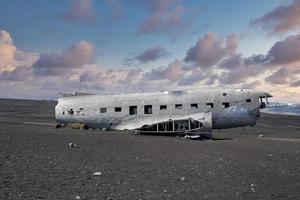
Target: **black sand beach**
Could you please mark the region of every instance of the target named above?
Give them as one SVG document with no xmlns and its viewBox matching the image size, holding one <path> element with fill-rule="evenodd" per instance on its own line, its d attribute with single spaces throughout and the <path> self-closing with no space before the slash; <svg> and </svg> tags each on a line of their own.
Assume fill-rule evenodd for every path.
<svg viewBox="0 0 300 200">
<path fill-rule="evenodd" d="M 214 132 L 215 141 L 198 141 L 175 137 L 163 136 L 134 135 L 127 132 L 121 132 L 90 130 L 76 130 L 68 128 L 54 129 L 52 125 L 54 121 L 54 110 L 55 102 L 48 101 L 13 100 L 4 99 L 0 101 L 0 199 L 300 199 L 300 117 L 263 114 L 255 127 L 233 129 Z M 77 144 L 75 148 L 69 147 L 69 143 Z M 96 172 L 100 172 L 98 176 L 92 174 Z"/>
</svg>

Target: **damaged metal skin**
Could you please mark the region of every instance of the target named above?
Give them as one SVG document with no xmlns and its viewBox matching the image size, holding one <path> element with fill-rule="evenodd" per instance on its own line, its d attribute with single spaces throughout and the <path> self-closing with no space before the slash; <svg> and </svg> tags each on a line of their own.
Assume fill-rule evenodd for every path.
<svg viewBox="0 0 300 200">
<path fill-rule="evenodd" d="M 158 134 L 161 133 L 170 133 L 194 135 L 212 135 L 212 129 L 225 129 L 237 127 L 254 126 L 259 116 L 259 110 L 265 107 L 263 100 L 272 97 L 269 93 L 252 90 L 238 89 L 219 89 L 211 90 L 168 91 L 149 93 L 115 94 L 113 95 L 90 95 L 74 96 L 59 98 L 55 110 L 56 119 L 58 123 L 68 123 L 81 122 L 92 128 L 102 128 L 118 130 L 135 130 L 142 133 L 147 132 Z"/>
</svg>

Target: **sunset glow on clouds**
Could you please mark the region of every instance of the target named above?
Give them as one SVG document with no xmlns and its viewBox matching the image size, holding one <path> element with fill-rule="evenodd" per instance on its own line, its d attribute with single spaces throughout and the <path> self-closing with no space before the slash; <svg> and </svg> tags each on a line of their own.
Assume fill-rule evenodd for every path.
<svg viewBox="0 0 300 200">
<path fill-rule="evenodd" d="M 134 92 L 224 87 L 229 88 L 253 88 L 270 92 L 276 101 L 290 102 L 300 102 L 300 1 L 249 1 L 248 6 L 241 7 L 238 1 L 229 7 L 226 0 L 214 4 L 200 1 L 164 0 L 130 0 L 126 1 L 110 0 L 97 1 L 93 0 L 47 1 L 43 4 L 36 0 L 20 1 L 1 1 L 0 12 L 0 87 L 1 97 L 49 99 L 57 98 L 59 93 L 76 91 L 98 93 Z M 256 49 L 251 49 L 246 52 L 241 51 L 248 40 L 255 41 L 255 37 L 260 44 L 255 44 L 269 50 L 262 52 Z M 20 9 L 33 9 L 22 17 Z M 39 6 L 40 10 L 36 10 L 34 6 Z"/>
</svg>

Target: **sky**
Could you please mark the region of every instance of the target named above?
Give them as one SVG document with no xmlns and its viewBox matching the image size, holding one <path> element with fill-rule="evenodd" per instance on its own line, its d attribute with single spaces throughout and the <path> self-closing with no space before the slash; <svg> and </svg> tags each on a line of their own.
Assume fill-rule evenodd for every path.
<svg viewBox="0 0 300 200">
<path fill-rule="evenodd" d="M 55 99 L 63 92 L 85 92 L 99 94 L 177 90 L 201 88 L 246 88 L 266 91 L 274 96 L 273 101 L 300 103 L 300 0 L 220 0 L 216 1 L 206 0 L 42 0 L 1 0 L 0 5 L 0 98 Z"/>
</svg>

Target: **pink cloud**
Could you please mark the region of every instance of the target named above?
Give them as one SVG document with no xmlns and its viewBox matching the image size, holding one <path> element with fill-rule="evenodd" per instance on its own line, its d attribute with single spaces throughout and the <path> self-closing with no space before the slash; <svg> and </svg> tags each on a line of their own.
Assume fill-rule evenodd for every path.
<svg viewBox="0 0 300 200">
<path fill-rule="evenodd" d="M 254 25 L 260 25 L 267 31 L 271 34 L 275 34 L 282 33 L 294 30 L 298 30 L 300 27 L 300 0 L 294 0 L 291 4 L 287 5 L 283 5 L 278 7 L 270 12 L 261 17 L 251 22 Z"/>
<path fill-rule="evenodd" d="M 161 46 L 156 46 L 149 48 L 139 54 L 135 56 L 131 57 L 125 59 L 125 63 L 129 64 L 134 61 L 139 61 L 141 63 L 147 63 L 153 61 L 155 61 L 159 59 L 168 55 L 169 53 Z"/>
<path fill-rule="evenodd" d="M 300 67 L 281 67 L 271 75 L 267 77 L 266 78 L 265 80 L 270 83 L 277 84 L 285 85 L 286 84 L 294 84 L 299 80 L 300 74 Z"/>
<path fill-rule="evenodd" d="M 65 50 L 60 54 L 54 53 L 48 54 L 44 54 L 40 55 L 40 58 L 32 65 L 34 74 L 38 75 L 47 76 L 59 76 L 63 73 L 69 73 L 72 69 L 81 67 L 86 64 L 88 64 L 92 62 L 92 60 L 94 52 L 94 45 L 91 43 L 85 41 L 81 41 L 81 42 L 74 44 L 70 47 Z"/>
<path fill-rule="evenodd" d="M 56 97 L 59 92 L 74 91 L 79 91 L 95 93 L 135 92 L 142 91 L 175 90 L 188 88 L 199 86 L 203 87 L 208 85 L 217 86 L 233 85 L 237 87 L 241 86 L 250 88 L 254 88 L 263 85 L 263 81 L 277 86 L 282 85 L 288 87 L 299 87 L 300 70 L 297 59 L 297 53 L 291 58 L 287 56 L 293 53 L 283 54 L 289 49 L 285 46 L 290 46 L 293 50 L 298 52 L 298 37 L 291 36 L 273 45 L 268 54 L 264 55 L 255 55 L 248 57 L 244 57 L 240 54 L 235 53 L 238 43 L 238 37 L 234 35 L 223 38 L 219 37 L 212 33 L 207 35 L 202 38 L 188 51 L 187 55 L 191 55 L 193 59 L 188 62 L 180 60 L 173 60 L 166 66 L 155 68 L 147 72 L 140 68 L 130 69 L 112 69 L 108 66 L 104 66 L 101 64 L 89 64 L 93 62 L 94 48 L 93 44 L 85 41 L 79 42 L 72 45 L 60 53 L 41 54 L 39 58 L 37 54 L 21 51 L 14 45 L 11 36 L 6 31 L 0 31 L 0 52 L 6 52 L 10 48 L 15 50 L 7 58 L 3 66 L 4 59 L 0 61 L 2 69 L 8 65 L 14 66 L 11 71 L 7 70 L 0 72 L 0 92 L 8 97 L 26 97 L 29 95 L 36 97 L 42 98 Z M 138 55 L 142 61 L 156 59 L 161 55 L 159 48 L 151 48 Z M 270 76 L 264 78 L 263 74 L 269 72 L 276 69 Z M 202 66 L 213 66 L 203 70 Z M 5 88 L 15 88 L 11 92 Z"/>
<path fill-rule="evenodd" d="M 81 22 L 90 22 L 95 20 L 96 18 L 96 13 L 94 9 L 92 4 L 93 2 L 93 0 L 71 0 L 71 4 L 69 10 L 63 15 L 63 19 L 64 19 L 68 21 Z"/>
<path fill-rule="evenodd" d="M 300 64 L 300 34 L 297 35 L 291 36 L 290 36 L 281 41 L 276 42 L 270 50 L 268 54 L 268 58 L 269 58 L 271 64 L 278 65 L 299 64 Z"/>
<path fill-rule="evenodd" d="M 13 40 L 10 34 L 9 33 L 5 31 L 0 29 L 0 74 L 5 72 L 5 77 L 8 77 L 8 74 L 13 72 L 16 70 L 20 71 L 19 67 L 20 68 L 25 68 L 31 65 L 37 58 L 37 54 L 29 52 L 25 52 L 20 50 L 13 44 Z M 2 74 L 2 78 L 3 78 L 3 74 Z"/>
<path fill-rule="evenodd" d="M 203 37 L 199 39 L 195 45 L 189 49 L 184 60 L 186 62 L 192 62 L 199 66 L 203 68 L 208 68 L 216 64 L 220 61 L 225 57 L 234 54 L 239 42 L 238 36 L 235 34 L 230 35 L 226 39 L 218 37 L 216 34 L 212 33 L 208 33 Z"/>
<path fill-rule="evenodd" d="M 162 80 L 177 81 L 181 78 L 180 77 L 184 75 L 182 69 L 183 71 L 183 64 L 181 61 L 177 60 L 170 62 L 170 64 L 166 67 L 161 67 L 153 69 L 148 73 L 145 74 L 145 77 L 149 80 Z"/>
<path fill-rule="evenodd" d="M 300 80 L 298 80 L 296 81 L 291 83 L 290 86 L 293 87 L 300 87 Z"/>
<path fill-rule="evenodd" d="M 157 33 L 164 33 L 174 35 L 185 30 L 187 24 L 183 18 L 187 10 L 183 5 L 176 4 L 178 1 L 170 0 L 154 0 L 150 1 L 143 1 L 144 6 L 149 10 L 149 14 L 141 23 L 138 28 L 138 34 Z"/>
<path fill-rule="evenodd" d="M 10 71 L 14 69 L 15 69 L 14 63 L 15 61 L 15 57 L 17 49 L 13 44 L 12 39 L 9 33 L 5 31 L 1 30 L 0 31 L 0 72 L 3 71 Z"/>
</svg>

